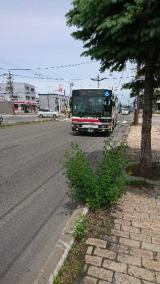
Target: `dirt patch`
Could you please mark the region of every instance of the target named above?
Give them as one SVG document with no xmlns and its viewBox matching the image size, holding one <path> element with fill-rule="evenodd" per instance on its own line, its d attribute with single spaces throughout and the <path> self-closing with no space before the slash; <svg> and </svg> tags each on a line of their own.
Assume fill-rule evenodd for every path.
<svg viewBox="0 0 160 284">
<path fill-rule="evenodd" d="M 156 181 L 160 180 L 160 164 L 158 163 L 152 163 L 152 167 L 150 168 L 144 168 L 139 164 L 133 164 L 128 166 L 126 172 L 131 176 L 140 177 L 155 181 Z"/>
</svg>

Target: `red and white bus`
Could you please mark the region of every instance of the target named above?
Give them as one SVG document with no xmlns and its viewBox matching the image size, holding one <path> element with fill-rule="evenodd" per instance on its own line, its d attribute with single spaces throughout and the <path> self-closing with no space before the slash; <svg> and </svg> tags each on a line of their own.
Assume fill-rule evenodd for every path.
<svg viewBox="0 0 160 284">
<path fill-rule="evenodd" d="M 71 120 L 72 122 L 72 131 L 77 132 L 91 132 L 89 133 L 98 132 L 112 132 L 117 122 L 117 112 L 118 114 L 117 108 L 118 100 L 113 94 L 112 90 L 104 89 L 80 89 L 72 91 L 72 96 L 70 104 L 72 116 Z"/>
</svg>

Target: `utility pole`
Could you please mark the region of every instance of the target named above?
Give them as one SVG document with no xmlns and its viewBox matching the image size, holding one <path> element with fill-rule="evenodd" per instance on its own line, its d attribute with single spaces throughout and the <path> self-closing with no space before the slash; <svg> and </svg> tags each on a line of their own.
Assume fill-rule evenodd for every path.
<svg viewBox="0 0 160 284">
<path fill-rule="evenodd" d="M 50 109 L 50 105 L 49 94 L 47 96 L 47 104 L 49 109 Z"/>
<path fill-rule="evenodd" d="M 138 120 L 139 116 L 139 94 L 137 94 L 136 98 L 135 96 L 134 109 L 134 124 L 135 126 L 139 124 L 138 123 L 139 118 Z M 136 79 L 140 78 L 139 77 L 140 65 L 141 64 L 137 63 L 137 70 Z"/>
<path fill-rule="evenodd" d="M 91 78 L 91 80 L 96 81 L 97 81 L 98 85 L 98 89 L 100 85 L 100 83 L 99 85 L 100 81 L 107 79 L 108 78 L 100 78 L 99 73 L 97 77 L 98 78 Z"/>
<path fill-rule="evenodd" d="M 14 103 L 13 88 L 12 74 L 10 72 L 9 70 L 7 78 L 7 84 L 6 82 L 7 86 L 7 89 L 10 95 L 10 97 L 12 104 L 13 114 L 15 114 Z"/>
</svg>

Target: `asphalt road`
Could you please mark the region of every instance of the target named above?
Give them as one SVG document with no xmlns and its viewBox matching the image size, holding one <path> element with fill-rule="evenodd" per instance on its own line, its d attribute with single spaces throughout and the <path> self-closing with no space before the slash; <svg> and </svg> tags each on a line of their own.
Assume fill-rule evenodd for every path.
<svg viewBox="0 0 160 284">
<path fill-rule="evenodd" d="M 70 132 L 70 121 L 56 121 L 38 124 L 0 129 L 0 284 L 33 284 L 49 254 L 53 250 L 61 232 L 70 216 L 73 210 L 73 205 L 67 196 L 67 186 L 65 178 L 61 171 L 60 162 L 63 157 L 65 150 L 68 149 L 71 141 L 78 142 L 87 153 L 91 161 L 95 162 L 103 147 L 105 136 L 73 136 Z M 119 118 L 119 122 L 112 135 L 113 140 L 118 141 L 124 136 L 128 128 L 129 121 L 133 120 L 131 116 L 124 116 Z"/>
</svg>

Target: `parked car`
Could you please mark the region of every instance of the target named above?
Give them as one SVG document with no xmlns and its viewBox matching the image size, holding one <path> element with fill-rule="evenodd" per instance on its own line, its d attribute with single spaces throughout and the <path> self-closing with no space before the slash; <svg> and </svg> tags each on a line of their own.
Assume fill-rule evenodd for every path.
<svg viewBox="0 0 160 284">
<path fill-rule="evenodd" d="M 44 108 L 42 109 L 43 108 L 39 109 L 38 114 L 39 117 L 42 118 L 46 118 L 44 117 L 48 118 L 46 117 L 50 118 L 48 117 L 53 118 L 58 118 L 59 117 L 59 113 L 56 111 L 54 111 L 48 108 Z"/>
<path fill-rule="evenodd" d="M 0 125 L 3 121 L 3 117 L 0 113 Z"/>
<path fill-rule="evenodd" d="M 129 108 L 121 108 L 121 114 L 124 115 L 129 115 L 130 113 L 130 112 Z"/>
</svg>

